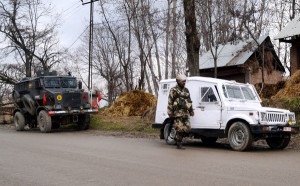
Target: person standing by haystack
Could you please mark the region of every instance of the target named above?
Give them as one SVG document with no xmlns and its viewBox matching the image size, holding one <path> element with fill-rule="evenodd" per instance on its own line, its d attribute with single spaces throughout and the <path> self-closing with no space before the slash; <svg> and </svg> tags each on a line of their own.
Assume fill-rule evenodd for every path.
<svg viewBox="0 0 300 186">
<path fill-rule="evenodd" d="M 179 74 L 176 78 L 177 85 L 174 87 L 170 89 L 169 97 L 168 98 L 168 106 L 167 111 L 170 118 L 174 120 L 174 127 L 176 131 L 176 135 L 175 139 L 177 143 L 177 148 L 180 149 L 185 149 L 182 144 L 182 139 L 183 141 L 184 134 L 188 133 L 190 129 L 190 116 L 194 116 L 194 113 L 191 100 L 189 91 L 185 86 L 186 81 L 187 77 L 183 74 Z"/>
</svg>

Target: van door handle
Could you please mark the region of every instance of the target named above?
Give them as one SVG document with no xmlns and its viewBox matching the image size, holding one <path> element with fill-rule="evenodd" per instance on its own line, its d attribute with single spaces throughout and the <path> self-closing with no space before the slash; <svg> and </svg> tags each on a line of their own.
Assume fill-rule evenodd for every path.
<svg viewBox="0 0 300 186">
<path fill-rule="evenodd" d="M 197 106 L 197 108 L 205 109 L 204 108 L 206 107 L 202 106 Z"/>
</svg>

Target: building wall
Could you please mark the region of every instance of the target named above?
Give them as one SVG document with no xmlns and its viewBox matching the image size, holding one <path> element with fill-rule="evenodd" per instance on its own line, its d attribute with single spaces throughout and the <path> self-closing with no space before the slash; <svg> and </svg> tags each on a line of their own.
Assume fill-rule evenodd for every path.
<svg viewBox="0 0 300 186">
<path fill-rule="evenodd" d="M 297 61 L 298 61 L 297 56 L 297 47 L 298 49 L 297 45 L 293 44 L 291 48 L 290 49 L 290 63 L 291 75 L 295 72 L 296 72 L 298 68 Z"/>
<path fill-rule="evenodd" d="M 264 83 L 267 84 L 275 84 L 279 81 L 281 81 L 283 80 L 283 76 L 281 72 L 279 71 L 273 70 L 269 75 L 265 70 L 264 77 Z M 250 78 L 250 82 L 248 83 L 254 84 L 261 83 L 262 81 L 262 71 L 260 68 L 257 72 L 253 73 L 251 73 Z"/>
<path fill-rule="evenodd" d="M 262 73 L 261 69 L 259 69 L 254 73 L 248 68 L 240 69 L 239 67 L 239 73 L 235 72 L 235 69 L 226 69 L 228 70 L 223 69 L 218 70 L 218 78 L 229 80 L 234 80 L 238 82 L 245 83 L 249 83 L 253 84 L 262 83 Z M 264 77 L 264 83 L 269 84 L 275 84 L 279 81 L 282 81 L 283 79 L 283 75 L 281 71 L 279 71 L 273 70 L 272 72 L 268 74 L 265 70 Z M 200 76 L 207 77 L 214 77 L 213 74 L 213 72 L 200 72 Z"/>
<path fill-rule="evenodd" d="M 292 39 L 292 47 L 290 49 L 290 61 L 291 75 L 299 69 L 300 69 L 300 38 L 294 38 L 296 39 Z"/>
</svg>

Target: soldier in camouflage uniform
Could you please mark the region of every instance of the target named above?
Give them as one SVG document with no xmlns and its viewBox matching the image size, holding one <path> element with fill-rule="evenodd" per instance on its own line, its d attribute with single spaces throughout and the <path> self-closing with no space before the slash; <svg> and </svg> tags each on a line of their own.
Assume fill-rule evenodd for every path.
<svg viewBox="0 0 300 186">
<path fill-rule="evenodd" d="M 189 117 L 194 115 L 192 104 L 189 91 L 185 86 L 186 80 L 186 76 L 181 74 L 176 77 L 177 84 L 175 87 L 171 88 L 168 99 L 168 107 L 167 111 L 170 118 L 174 119 L 174 125 L 176 132 L 176 136 L 177 148 L 180 149 L 185 149 L 182 145 L 182 141 L 184 133 L 188 133 L 190 129 L 190 124 Z"/>
</svg>

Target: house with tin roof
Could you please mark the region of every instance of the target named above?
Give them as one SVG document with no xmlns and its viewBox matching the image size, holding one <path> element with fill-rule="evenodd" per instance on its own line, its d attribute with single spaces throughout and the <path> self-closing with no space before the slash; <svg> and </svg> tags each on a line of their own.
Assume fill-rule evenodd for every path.
<svg viewBox="0 0 300 186">
<path fill-rule="evenodd" d="M 216 55 L 212 55 L 211 51 L 209 51 L 200 56 L 200 76 L 209 77 L 214 77 L 215 71 L 214 59 L 216 59 L 217 69 L 217 78 L 225 79 L 230 80 L 234 80 L 238 82 L 256 84 L 260 83 L 271 84 L 275 84 L 280 81 L 282 81 L 285 73 L 285 69 L 277 55 L 275 51 L 272 43 L 269 36 L 263 36 L 257 39 L 254 39 L 232 43 L 229 43 L 225 45 L 218 45 Z M 212 56 L 216 56 L 215 58 Z"/>
<path fill-rule="evenodd" d="M 285 26 L 278 34 L 279 35 L 276 35 L 274 39 L 278 39 L 281 42 L 289 43 L 291 44 L 290 53 L 290 73 L 291 75 L 297 71 L 299 68 L 300 70 L 300 15 L 296 17 Z"/>
</svg>

